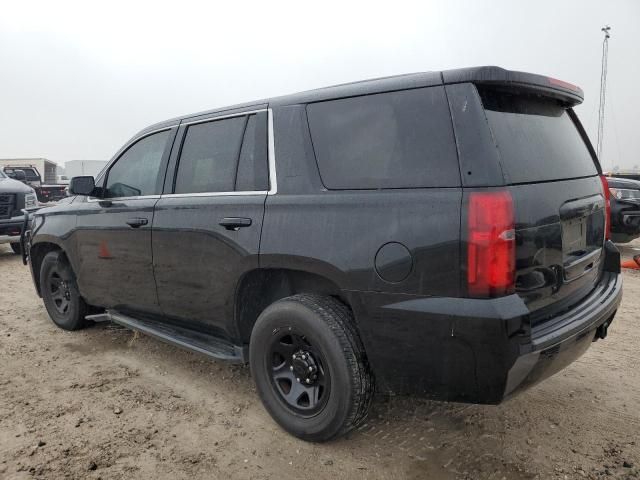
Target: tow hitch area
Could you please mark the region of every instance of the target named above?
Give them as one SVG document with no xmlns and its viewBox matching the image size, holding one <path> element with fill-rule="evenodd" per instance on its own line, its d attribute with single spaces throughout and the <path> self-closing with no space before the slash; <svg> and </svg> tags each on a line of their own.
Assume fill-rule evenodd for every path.
<svg viewBox="0 0 640 480">
<path fill-rule="evenodd" d="M 607 320 L 606 322 L 599 326 L 596 330 L 596 332 L 593 340 L 594 342 L 598 340 L 599 339 L 605 339 L 607 336 L 608 332 L 608 328 L 610 324 L 610 320 Z"/>
</svg>

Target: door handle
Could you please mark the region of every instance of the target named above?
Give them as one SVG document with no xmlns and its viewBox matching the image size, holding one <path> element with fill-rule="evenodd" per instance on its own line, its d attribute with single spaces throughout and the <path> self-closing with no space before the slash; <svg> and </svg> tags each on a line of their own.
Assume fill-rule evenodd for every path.
<svg viewBox="0 0 640 480">
<path fill-rule="evenodd" d="M 231 217 L 224 217 L 218 224 L 228 230 L 236 231 L 240 228 L 248 227 L 251 226 L 252 222 L 251 218 Z"/>
<path fill-rule="evenodd" d="M 134 228 L 138 228 L 140 227 L 148 224 L 148 219 L 146 218 L 131 218 L 126 221 L 126 222 L 130 227 Z"/>
</svg>

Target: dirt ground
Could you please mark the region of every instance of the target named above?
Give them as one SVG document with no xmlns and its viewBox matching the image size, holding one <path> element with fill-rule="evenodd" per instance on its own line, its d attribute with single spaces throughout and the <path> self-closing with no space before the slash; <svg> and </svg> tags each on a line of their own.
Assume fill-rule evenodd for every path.
<svg viewBox="0 0 640 480">
<path fill-rule="evenodd" d="M 0 478 L 155 479 L 424 479 L 640 478 L 640 272 L 626 270 L 624 302 L 606 340 L 594 344 L 580 360 L 542 384 L 498 407 L 433 402 L 414 398 L 377 399 L 367 423 L 346 438 L 325 445 L 305 444 L 278 429 L 258 401 L 248 368 L 214 361 L 105 323 L 73 334 L 54 327 L 32 285 L 28 270 L 5 244 L 0 247 Z M 627 255 L 635 245 L 640 254 L 640 241 L 626 248 Z"/>
</svg>

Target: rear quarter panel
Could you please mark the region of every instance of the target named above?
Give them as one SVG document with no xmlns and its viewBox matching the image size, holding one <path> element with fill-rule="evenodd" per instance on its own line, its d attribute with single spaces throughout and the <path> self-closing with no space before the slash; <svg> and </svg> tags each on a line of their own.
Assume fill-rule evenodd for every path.
<svg viewBox="0 0 640 480">
<path fill-rule="evenodd" d="M 460 292 L 459 249 L 461 189 L 440 189 L 377 191 L 319 191 L 316 195 L 278 194 L 267 199 L 261 246 L 260 265 L 264 268 L 290 268 L 319 274 L 333 281 L 343 290 L 373 291 L 456 297 Z M 382 279 L 374 267 L 377 251 L 388 242 L 398 242 L 406 247 L 412 258 L 412 266 L 407 278 L 399 282 L 390 282 Z"/>
<path fill-rule="evenodd" d="M 303 104 L 274 108 L 274 145 L 278 186 L 277 194 L 267 197 L 260 251 L 260 267 L 265 268 L 289 268 L 319 274 L 331 280 L 343 290 L 381 291 L 456 297 L 460 292 L 460 212 L 462 196 L 461 188 L 392 189 L 386 190 L 328 190 L 322 185 L 314 155 Z M 412 269 L 404 280 L 394 283 L 383 280 L 375 270 L 376 252 L 388 242 L 400 242 L 412 255 Z"/>
</svg>

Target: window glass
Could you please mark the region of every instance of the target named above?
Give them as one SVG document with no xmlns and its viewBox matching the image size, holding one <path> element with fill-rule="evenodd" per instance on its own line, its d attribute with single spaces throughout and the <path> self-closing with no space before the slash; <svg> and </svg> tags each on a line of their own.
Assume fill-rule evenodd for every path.
<svg viewBox="0 0 640 480">
<path fill-rule="evenodd" d="M 512 183 L 521 183 L 554 180 L 596 175 L 597 168 L 585 143 L 566 108 L 550 98 L 519 95 L 482 88 L 480 92 L 488 120 L 499 149 L 502 164 Z"/>
<path fill-rule="evenodd" d="M 130 197 L 159 194 L 158 179 L 162 157 L 169 137 L 169 131 L 164 131 L 145 137 L 126 150 L 108 171 L 105 196 L 109 198 L 124 197 Z"/>
<path fill-rule="evenodd" d="M 250 116 L 247 125 L 241 150 L 236 181 L 236 191 L 263 191 L 268 190 L 268 164 L 267 141 L 267 114 L 261 113 Z"/>
<path fill-rule="evenodd" d="M 241 116 L 189 126 L 185 136 L 179 162 L 175 186 L 175 193 L 227 192 L 234 190 L 239 151 L 247 118 Z"/>
<path fill-rule="evenodd" d="M 309 124 L 319 169 L 324 185 L 331 189 L 366 189 L 389 188 L 446 187 L 460 186 L 460 179 L 456 148 L 448 105 L 443 87 L 431 87 L 350 98 L 310 104 L 307 108 Z"/>
<path fill-rule="evenodd" d="M 31 168 L 24 168 L 26 169 L 22 169 L 25 173 L 26 180 L 33 181 L 39 180 L 40 178 L 39 173 L 35 170 Z"/>
<path fill-rule="evenodd" d="M 37 181 L 40 179 L 39 175 L 35 169 L 31 168 L 18 167 L 14 168 L 4 168 L 7 173 L 15 174 L 16 171 L 23 171 L 25 175 L 25 180 L 30 181 Z"/>
</svg>

